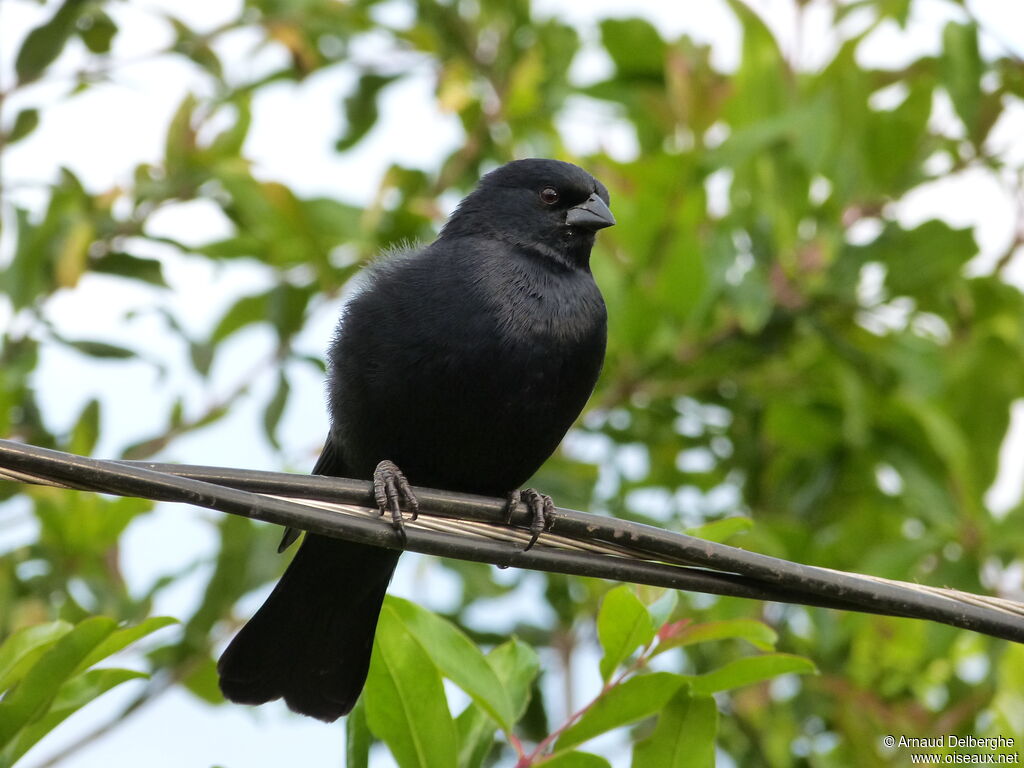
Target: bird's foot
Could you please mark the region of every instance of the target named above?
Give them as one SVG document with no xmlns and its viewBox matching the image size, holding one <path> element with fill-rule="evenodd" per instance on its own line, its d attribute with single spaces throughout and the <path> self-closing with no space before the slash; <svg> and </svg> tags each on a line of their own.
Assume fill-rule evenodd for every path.
<svg viewBox="0 0 1024 768">
<path fill-rule="evenodd" d="M 509 524 L 516 507 L 521 501 L 525 503 L 531 514 L 531 521 L 530 526 L 531 538 L 524 550 L 529 551 L 537 541 L 542 532 L 550 529 L 554 520 L 554 505 L 550 496 L 541 493 L 531 488 L 513 491 L 508 496 L 506 508 L 506 523 Z"/>
<path fill-rule="evenodd" d="M 392 523 L 403 544 L 407 541 L 404 523 L 404 513 L 408 512 L 412 521 L 418 518 L 418 502 L 406 478 L 397 465 L 388 460 L 383 460 L 376 467 L 373 477 L 374 496 L 381 515 L 390 514 Z"/>
</svg>

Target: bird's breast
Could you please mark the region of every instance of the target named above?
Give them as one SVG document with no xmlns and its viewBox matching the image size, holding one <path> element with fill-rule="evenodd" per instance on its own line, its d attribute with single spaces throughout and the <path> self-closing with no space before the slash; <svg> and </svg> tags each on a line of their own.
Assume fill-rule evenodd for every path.
<svg viewBox="0 0 1024 768">
<path fill-rule="evenodd" d="M 514 344 L 528 343 L 540 345 L 543 350 L 550 346 L 569 349 L 577 345 L 588 345 L 597 336 L 603 341 L 606 323 L 606 311 L 601 295 L 589 274 L 569 274 L 558 278 L 533 276 L 533 281 L 519 283 L 511 281 L 504 286 L 504 291 L 491 293 L 492 299 L 490 309 L 494 314 L 499 338 Z"/>
<path fill-rule="evenodd" d="M 335 423 L 341 426 L 340 440 L 360 469 L 371 469 L 383 457 L 396 462 L 414 484 L 491 494 L 508 492 L 523 483 L 548 457 L 582 409 L 593 388 L 603 361 L 605 342 L 605 307 L 590 275 L 559 275 L 503 274 L 494 270 L 477 274 L 448 274 L 449 281 L 417 280 L 415 293 L 406 282 L 386 303 L 381 290 L 351 310 L 348 330 L 343 328 L 335 365 L 343 372 L 336 389 Z"/>
</svg>

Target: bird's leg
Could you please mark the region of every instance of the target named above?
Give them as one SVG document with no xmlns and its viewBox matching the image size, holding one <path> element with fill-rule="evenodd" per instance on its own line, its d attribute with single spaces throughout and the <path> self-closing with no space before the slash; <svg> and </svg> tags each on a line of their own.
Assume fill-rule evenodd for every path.
<svg viewBox="0 0 1024 768">
<path fill-rule="evenodd" d="M 506 523 L 510 524 L 513 513 L 521 500 L 525 503 L 531 514 L 531 522 L 530 526 L 531 538 L 524 551 L 530 550 L 534 545 L 542 532 L 550 529 L 554 520 L 554 505 L 550 496 L 541 493 L 531 488 L 512 491 L 508 496 L 506 508 Z"/>
<path fill-rule="evenodd" d="M 406 478 L 397 465 L 388 460 L 383 460 L 376 467 L 373 477 L 374 496 L 381 515 L 390 514 L 393 526 L 398 533 L 404 545 L 406 539 L 403 511 L 409 511 L 412 521 L 418 518 L 418 502 Z"/>
</svg>

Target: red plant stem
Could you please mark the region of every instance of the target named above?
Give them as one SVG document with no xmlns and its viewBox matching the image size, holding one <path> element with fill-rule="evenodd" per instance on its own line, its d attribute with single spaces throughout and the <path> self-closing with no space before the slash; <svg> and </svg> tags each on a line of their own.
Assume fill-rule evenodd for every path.
<svg viewBox="0 0 1024 768">
<path fill-rule="evenodd" d="M 651 641 L 642 651 L 633 664 L 623 670 L 619 676 L 605 683 L 601 690 L 592 700 L 572 714 L 564 723 L 545 737 L 534 749 L 531 753 L 525 754 L 520 742 L 512 734 L 508 734 L 510 742 L 515 741 L 514 746 L 519 756 L 514 768 L 529 768 L 539 762 L 543 762 L 545 758 L 544 754 L 560 735 L 577 722 L 602 698 L 615 687 L 621 684 L 626 678 L 645 666 L 655 642 Z"/>
</svg>

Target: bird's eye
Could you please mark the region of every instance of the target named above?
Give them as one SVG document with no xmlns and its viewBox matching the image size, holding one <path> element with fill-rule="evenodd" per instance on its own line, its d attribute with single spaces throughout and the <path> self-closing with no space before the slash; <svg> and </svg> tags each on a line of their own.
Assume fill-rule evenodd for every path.
<svg viewBox="0 0 1024 768">
<path fill-rule="evenodd" d="M 539 193 L 541 201 L 547 205 L 552 205 L 558 202 L 559 198 L 559 194 L 557 190 L 551 187 L 546 187 Z"/>
</svg>

